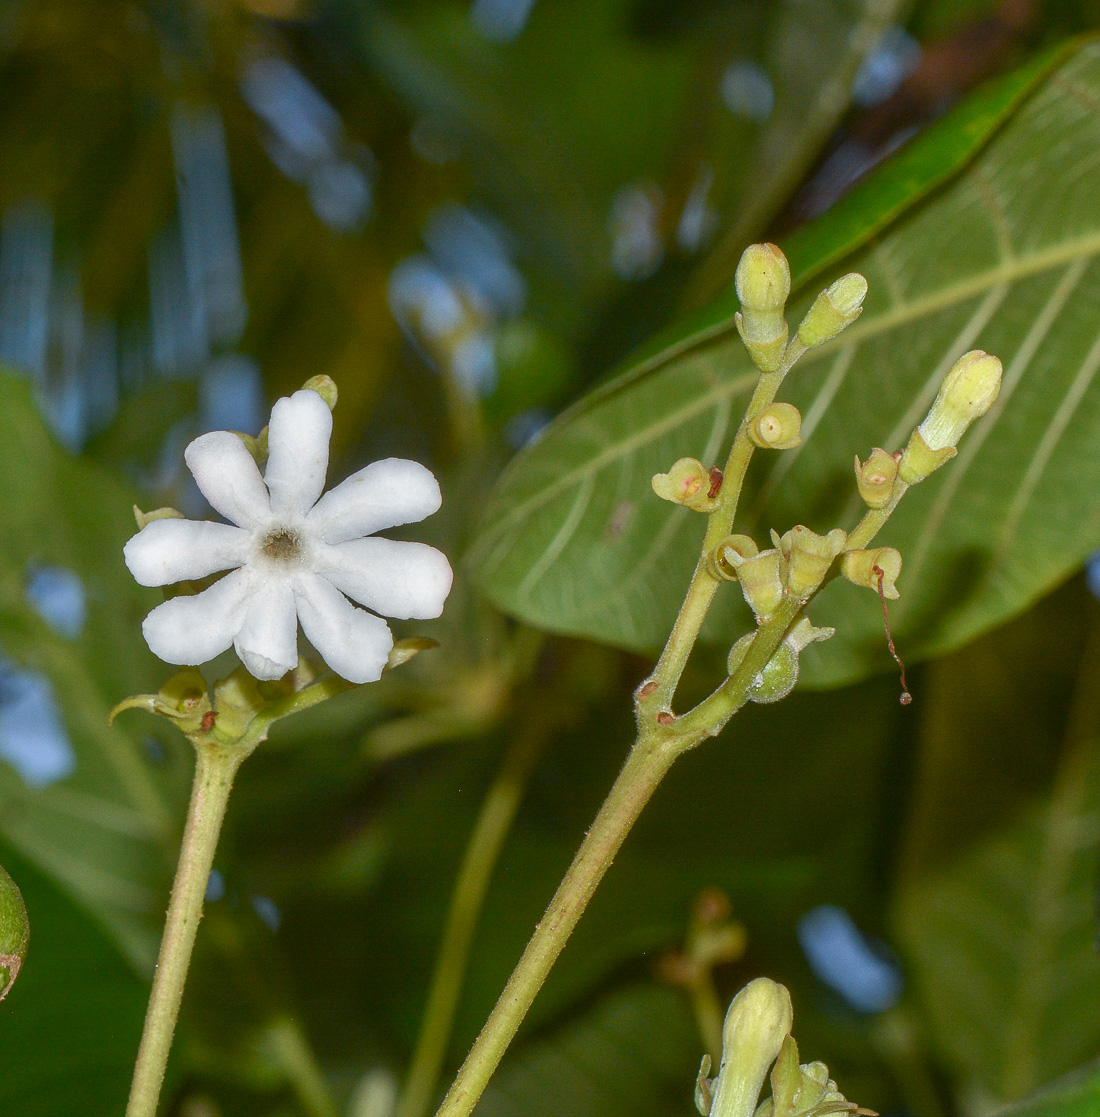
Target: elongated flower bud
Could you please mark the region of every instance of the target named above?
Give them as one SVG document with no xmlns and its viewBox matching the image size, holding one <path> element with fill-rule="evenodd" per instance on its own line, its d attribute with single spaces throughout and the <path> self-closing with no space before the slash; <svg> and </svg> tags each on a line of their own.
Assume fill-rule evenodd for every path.
<svg viewBox="0 0 1100 1117">
<path fill-rule="evenodd" d="M 862 304 L 867 292 L 868 286 L 866 279 L 858 273 L 850 273 L 837 280 L 818 296 L 798 328 L 797 337 L 808 348 L 816 347 L 830 340 L 858 318 L 862 311 Z"/>
<path fill-rule="evenodd" d="M 762 448 L 780 450 L 793 448 L 801 444 L 800 428 L 801 424 L 801 415 L 798 409 L 789 403 L 773 403 L 762 410 L 755 418 L 750 427 L 750 436 L 755 444 Z"/>
<path fill-rule="evenodd" d="M 793 1025 L 793 1011 L 789 994 L 785 987 L 767 978 L 757 978 L 741 990 L 731 1004 L 724 1021 L 722 1061 L 715 1085 L 710 1117 L 753 1117 L 760 1091 L 767 1075 Z"/>
<path fill-rule="evenodd" d="M 1000 388 L 1002 369 L 1001 360 L 976 349 L 960 358 L 946 376 L 930 411 L 918 428 L 925 443 L 931 451 L 957 446 L 959 439 L 973 420 L 985 414 L 997 397 Z"/>
<path fill-rule="evenodd" d="M 755 244 L 748 247 L 743 253 L 735 275 L 735 285 L 741 308 L 735 319 L 740 334 L 755 364 L 763 371 L 775 371 L 780 367 L 789 329 L 782 313 L 790 291 L 790 274 L 788 262 L 781 250 L 773 244 Z"/>
</svg>

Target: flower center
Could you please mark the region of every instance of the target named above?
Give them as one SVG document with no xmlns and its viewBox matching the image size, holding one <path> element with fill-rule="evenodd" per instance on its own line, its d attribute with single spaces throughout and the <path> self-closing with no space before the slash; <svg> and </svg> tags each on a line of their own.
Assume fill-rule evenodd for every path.
<svg viewBox="0 0 1100 1117">
<path fill-rule="evenodd" d="M 277 528 L 269 533 L 262 545 L 263 554 L 272 560 L 285 562 L 293 560 L 300 556 L 302 548 L 301 540 L 295 532 L 287 528 Z"/>
</svg>

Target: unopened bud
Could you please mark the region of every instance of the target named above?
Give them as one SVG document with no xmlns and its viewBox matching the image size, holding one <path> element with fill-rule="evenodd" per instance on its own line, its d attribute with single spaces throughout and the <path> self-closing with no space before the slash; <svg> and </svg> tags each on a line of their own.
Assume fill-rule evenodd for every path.
<svg viewBox="0 0 1100 1117">
<path fill-rule="evenodd" d="M 732 1001 L 724 1022 L 722 1061 L 714 1088 L 710 1117 L 751 1117 L 756 1109 L 760 1090 L 767 1075 L 793 1025 L 793 1011 L 789 994 L 786 988 L 767 978 L 758 978 L 747 985 Z"/>
<path fill-rule="evenodd" d="M 784 559 L 777 549 L 769 549 L 743 561 L 737 568 L 737 577 L 746 600 L 758 619 L 768 617 L 782 601 L 785 593 L 783 577 Z"/>
<path fill-rule="evenodd" d="M 797 447 L 802 441 L 800 434 L 801 415 L 798 409 L 789 403 L 773 403 L 761 411 L 752 422 L 750 429 L 750 437 L 757 446 L 768 449 L 783 450 Z"/>
<path fill-rule="evenodd" d="M 1001 360 L 975 349 L 960 358 L 946 376 L 930 411 L 918 428 L 927 447 L 933 451 L 956 446 L 960 438 L 972 421 L 986 413 L 996 398 L 1000 388 L 1002 369 Z"/>
<path fill-rule="evenodd" d="M 798 328 L 797 337 L 808 348 L 816 347 L 830 340 L 858 318 L 862 311 L 862 304 L 868 289 L 866 278 L 857 273 L 850 273 L 838 279 L 818 296 Z"/>
<path fill-rule="evenodd" d="M 781 538 L 781 546 L 788 563 L 787 588 L 796 597 L 806 597 L 820 585 L 835 558 L 843 549 L 848 535 L 841 529 L 834 529 L 825 536 L 819 535 L 803 525 L 796 525 Z"/>
<path fill-rule="evenodd" d="M 735 275 L 736 292 L 743 311 L 782 311 L 789 296 L 791 283 L 789 265 L 781 249 L 772 243 L 750 244 L 742 254 Z"/>
<path fill-rule="evenodd" d="M 682 458 L 676 462 L 668 472 L 656 474 L 651 481 L 654 492 L 663 499 L 703 512 L 708 512 L 716 506 L 717 500 L 710 496 L 711 482 L 711 475 L 698 460 L 691 458 Z"/>
<path fill-rule="evenodd" d="M 755 244 L 748 247 L 743 253 L 735 275 L 735 285 L 741 308 L 735 319 L 740 334 L 755 364 L 763 371 L 775 371 L 780 367 L 788 335 L 788 327 L 783 315 L 783 310 L 790 292 L 790 273 L 786 258 L 777 246 L 770 244 Z"/>
<path fill-rule="evenodd" d="M 884 507 L 890 502 L 898 472 L 898 461 L 893 455 L 880 448 L 875 448 L 867 460 L 861 464 L 857 455 L 855 459 L 855 472 L 859 494 L 868 506 L 875 509 Z"/>
<path fill-rule="evenodd" d="M 320 374 L 309 378 L 302 386 L 303 390 L 312 390 L 317 392 L 329 407 L 330 411 L 334 410 L 338 399 L 338 391 L 335 383 L 328 375 Z"/>
<path fill-rule="evenodd" d="M 26 908 L 19 889 L 8 873 L 0 865 L 0 1001 L 5 997 L 16 980 L 26 954 L 29 940 L 29 923 Z"/>
<path fill-rule="evenodd" d="M 759 552 L 757 545 L 750 537 L 743 535 L 731 535 L 724 538 L 712 552 L 710 566 L 713 573 L 722 580 L 732 581 L 737 579 L 737 571 L 743 562 L 756 556 Z"/>
<path fill-rule="evenodd" d="M 883 596 L 888 599 L 896 601 L 900 596 L 895 584 L 902 567 L 902 555 L 893 547 L 881 547 L 867 550 L 855 550 L 846 552 L 841 561 L 840 569 L 842 576 L 856 585 L 872 589 L 877 592 L 880 587 L 880 577 Z"/>
</svg>

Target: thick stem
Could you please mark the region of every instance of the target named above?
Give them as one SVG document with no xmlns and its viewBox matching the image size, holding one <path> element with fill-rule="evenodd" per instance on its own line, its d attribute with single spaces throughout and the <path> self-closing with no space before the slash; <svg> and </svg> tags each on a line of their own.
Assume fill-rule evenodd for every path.
<svg viewBox="0 0 1100 1117">
<path fill-rule="evenodd" d="M 664 742 L 645 738 L 636 743 L 512 975 L 438 1111 L 436 1117 L 466 1117 L 472 1111 L 557 958 L 633 824 L 680 751 Z"/>
<path fill-rule="evenodd" d="M 199 743 L 196 748 L 196 767 L 186 825 L 157 965 L 125 1117 L 155 1117 L 156 1111 L 214 855 L 234 775 L 246 751 Z"/>
<path fill-rule="evenodd" d="M 540 723 L 519 734 L 511 744 L 499 772 L 484 801 L 458 875 L 429 992 L 424 1018 L 396 1117 L 422 1117 L 427 1112 L 436 1089 L 466 971 L 474 934 L 495 868 L 518 809 L 531 772 L 546 738 L 546 718 L 543 712 Z"/>
</svg>

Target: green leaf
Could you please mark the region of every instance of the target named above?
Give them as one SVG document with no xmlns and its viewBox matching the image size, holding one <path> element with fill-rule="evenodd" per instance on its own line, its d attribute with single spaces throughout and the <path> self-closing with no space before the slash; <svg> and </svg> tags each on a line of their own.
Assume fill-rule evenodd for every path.
<svg viewBox="0 0 1100 1117">
<path fill-rule="evenodd" d="M 977 1091 L 1000 1101 L 1019 1098 L 1094 1054 L 1100 1045 L 1100 959 L 1096 952 L 1095 890 L 1100 861 L 1093 824 L 1100 809 L 1100 707 L 1095 679 L 1100 665 L 1100 644 L 1095 639 L 1079 674 L 1081 690 L 1050 795 L 950 858 L 919 833 L 897 904 L 896 929 L 936 1046 L 961 1079 L 964 1094 Z M 988 741 L 971 733 L 941 734 L 935 695 L 922 751 L 932 759 L 921 764 L 920 785 L 944 784 L 934 776 L 966 770 L 965 752 L 994 752 L 1002 766 L 1010 762 L 1007 750 L 1035 743 L 1025 727 L 1018 741 L 995 731 Z M 976 685 L 982 692 L 977 709 L 1004 687 L 999 681 L 990 689 L 964 667 L 982 662 L 969 654 L 942 668 L 949 688 L 957 696 Z M 1003 803 L 1006 791 L 998 783 L 996 760 L 979 792 Z M 935 823 L 935 807 L 919 808 L 915 815 Z M 968 767 L 981 771 L 982 761 L 975 759 Z M 952 794 L 950 788 L 939 786 L 939 796 Z M 977 802 L 974 809 L 980 814 L 988 808 Z"/>
<path fill-rule="evenodd" d="M 995 1117 L 1093 1117 L 1100 1109 L 1100 1062 L 1094 1062 L 1063 1078 L 1026 1099 L 996 1112 Z"/>
<path fill-rule="evenodd" d="M 807 355 L 782 390 L 804 413 L 802 448 L 758 459 L 737 526 L 763 540 L 769 528 L 853 526 L 860 511 L 851 475 L 853 453 L 900 446 L 923 416 L 944 373 L 962 352 L 978 346 L 1003 358 L 1006 372 L 1001 398 L 964 441 L 958 458 L 907 497 L 879 539 L 900 549 L 907 563 L 891 618 L 904 655 L 925 656 L 942 652 L 1013 615 L 1065 577 L 1100 540 L 1100 518 L 1090 511 L 1100 476 L 1100 349 L 1093 311 L 1100 293 L 1100 212 L 1092 202 L 1100 174 L 1090 155 L 1100 141 L 1100 47 L 1091 41 L 1043 82 L 951 184 L 896 218 L 867 245 L 839 260 L 831 237 L 818 234 L 836 268 L 862 271 L 871 283 L 863 317 L 835 342 Z M 658 501 L 649 490 L 649 478 L 685 454 L 714 464 L 722 459 L 756 376 L 720 316 L 630 370 L 566 415 L 507 471 L 492 500 L 472 555 L 484 590 L 503 608 L 536 625 L 653 652 L 667 636 L 698 552 L 702 519 Z M 803 680 L 818 685 L 846 682 L 887 665 L 878 603 L 864 591 L 838 582 L 813 607 L 814 622 L 838 626 L 837 638 L 803 655 Z M 730 644 L 749 624 L 734 586 L 717 600 L 703 638 Z M 795 298 L 790 317 L 796 322 L 815 291 L 810 287 Z"/>
<path fill-rule="evenodd" d="M 137 721 L 107 725 L 111 705 L 130 693 L 157 690 L 167 671 L 146 650 L 140 636 L 141 617 L 156 601 L 156 594 L 136 587 L 122 563 L 121 546 L 133 532 L 133 493 L 110 473 L 63 452 L 45 429 L 24 380 L 0 373 L 0 528 L 4 541 L 0 563 L 0 649 L 15 663 L 49 680 L 76 762 L 72 774 L 42 786 L 27 782 L 14 767 L 0 761 L 0 834 L 102 921 L 135 964 L 151 968 L 170 864 L 166 849 L 172 835 L 179 794 L 178 769 L 155 774 L 140 742 L 148 738 L 153 726 Z M 55 630 L 34 608 L 27 596 L 28 579 L 36 567 L 57 565 L 79 574 L 86 594 L 87 620 L 75 638 Z"/>
<path fill-rule="evenodd" d="M 0 1112 L 25 1117 L 116 1117 L 124 1108 L 144 1010 L 146 988 L 108 935 L 47 876 L 5 847 L 3 857 L 18 874 L 34 925 L 33 946 L 17 984 L 0 1006 Z"/>
</svg>

